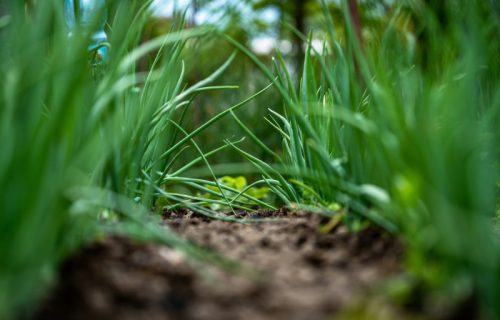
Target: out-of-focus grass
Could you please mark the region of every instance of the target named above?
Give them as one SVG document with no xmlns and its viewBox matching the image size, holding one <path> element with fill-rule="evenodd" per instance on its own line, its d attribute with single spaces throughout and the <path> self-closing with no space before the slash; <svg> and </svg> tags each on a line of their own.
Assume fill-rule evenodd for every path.
<svg viewBox="0 0 500 320">
<path fill-rule="evenodd" d="M 112 4 L 109 62 L 98 72 L 92 70 L 87 49 L 93 28 L 77 30 L 69 38 L 63 15 L 62 2 L 54 0 L 39 1 L 27 15 L 22 1 L 8 1 L 9 16 L 0 18 L 0 72 L 2 76 L 0 95 L 0 262 L 0 318 L 4 319 L 30 312 L 54 275 L 55 267 L 70 252 L 105 231 L 131 233 L 182 248 L 195 255 L 203 254 L 165 231 L 160 231 L 155 218 L 149 214 L 149 208 L 175 207 L 180 204 L 196 209 L 194 202 L 166 191 L 160 186 L 187 183 L 192 187 L 203 187 L 207 180 L 188 181 L 182 178 L 183 168 L 208 164 L 207 158 L 218 151 L 208 153 L 195 148 L 198 158 L 187 164 L 181 156 L 196 136 L 224 115 L 219 115 L 188 134 L 180 126 L 190 115 L 188 111 L 194 96 L 207 91 L 233 88 L 226 86 L 210 86 L 231 62 L 231 58 L 211 75 L 187 88 L 184 83 L 185 66 L 179 56 L 192 38 L 206 35 L 210 29 L 174 30 L 139 46 L 140 34 L 149 14 L 147 9 L 150 1 L 142 2 L 119 1 Z M 137 72 L 137 62 L 149 52 L 155 52 L 150 71 Z M 233 108 L 241 107 L 259 92 Z M 105 223 L 118 217 L 122 223 Z M 203 212 L 210 215 L 215 213 L 205 208 Z"/>
<path fill-rule="evenodd" d="M 236 221 L 209 209 L 210 205 L 244 209 L 256 203 L 269 209 L 274 207 L 245 191 L 264 185 L 285 202 L 311 206 L 328 215 L 340 214 L 351 227 L 366 219 L 402 236 L 410 249 L 408 257 L 410 270 L 432 285 L 448 284 L 453 295 L 475 288 L 486 315 L 499 315 L 500 265 L 498 241 L 493 234 L 493 219 L 498 213 L 498 185 L 500 100 L 497 23 L 487 1 L 471 1 L 461 7 L 447 7 L 449 20 L 443 28 L 432 11 L 417 7 L 410 10 L 398 4 L 384 30 L 361 48 L 349 22 L 344 44 L 335 33 L 337 22 L 324 15 L 329 38 L 323 53 L 307 49 L 301 79 L 293 79 L 279 53 L 269 69 L 239 43 L 229 40 L 255 62 L 273 84 L 283 101 L 285 111 L 271 110 L 267 120 L 282 137 L 282 153 L 264 143 L 252 127 L 251 121 L 235 111 L 265 91 L 266 87 L 188 132 L 183 128 L 193 114 L 189 108 L 198 93 L 235 87 L 211 85 L 232 61 L 232 57 L 205 79 L 199 79 L 190 87 L 184 86 L 185 72 L 196 67 L 182 63 L 181 52 L 191 45 L 190 39 L 207 35 L 210 30 L 198 28 L 173 32 L 137 46 L 147 14 L 147 2 L 112 1 L 109 65 L 98 75 L 90 70 L 87 50 L 90 30 L 81 30 L 68 39 L 60 1 L 40 1 L 28 18 L 21 0 L 9 3 L 9 17 L 0 17 L 0 71 L 2 78 L 0 97 L 0 319 L 16 316 L 39 297 L 54 275 L 55 267 L 68 253 L 104 231 L 132 233 L 184 248 L 194 255 L 201 253 L 167 232 L 160 231 L 148 210 L 187 206 L 209 216 Z M 240 148 L 240 140 L 227 141 L 227 145 L 208 151 L 194 139 L 227 114 L 233 116 L 233 120 L 262 151 L 265 161 Z M 263 178 L 241 189 L 218 182 L 217 173 L 236 174 L 242 170 L 242 165 L 198 168 L 230 145 L 262 172 Z M 137 61 L 154 50 L 151 70 L 138 72 Z M 213 181 L 183 177 L 188 171 Z M 344 8 L 344 20 L 349 21 L 348 8 Z M 119 217 L 123 223 L 105 223 Z M 182 191 L 197 189 L 198 195 Z"/>
<path fill-rule="evenodd" d="M 408 261 L 410 270 L 432 285 L 443 285 L 462 278 L 462 290 L 450 289 L 451 297 L 473 289 L 478 293 L 485 316 L 500 316 L 500 258 L 498 240 L 493 233 L 493 219 L 496 214 L 499 152 L 500 91 L 498 53 L 498 22 L 493 14 L 494 9 L 488 1 L 471 1 L 458 6 L 448 1 L 444 6 L 447 18 L 444 23 L 429 7 L 395 5 L 392 17 L 381 33 L 370 42 L 361 44 L 350 21 L 349 8 L 343 6 L 347 44 L 341 45 L 337 40 L 335 21 L 326 13 L 325 18 L 329 39 L 323 52 L 315 52 L 310 46 L 307 50 L 300 82 L 297 87 L 278 52 L 272 69 L 265 66 L 248 50 L 232 39 L 227 39 L 249 56 L 272 82 L 283 99 L 285 110 L 283 114 L 270 110 L 269 122 L 282 136 L 284 154 L 276 158 L 277 166 L 270 166 L 240 149 L 240 153 L 262 171 L 273 190 L 287 202 L 295 202 L 322 207 L 325 213 L 338 214 L 334 209 L 341 203 L 346 222 L 367 219 L 403 237 L 410 250 Z M 263 143 L 255 136 L 256 144 Z"/>
</svg>

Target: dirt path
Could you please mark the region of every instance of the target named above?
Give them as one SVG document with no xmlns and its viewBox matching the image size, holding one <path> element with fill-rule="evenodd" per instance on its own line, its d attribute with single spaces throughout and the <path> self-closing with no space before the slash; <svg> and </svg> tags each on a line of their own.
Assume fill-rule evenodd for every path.
<svg viewBox="0 0 500 320">
<path fill-rule="evenodd" d="M 203 276 L 193 271 L 193 265 L 188 264 L 182 253 L 161 246 L 138 244 L 122 238 L 111 238 L 87 248 L 66 263 L 62 270 L 60 283 L 37 319 L 218 319 L 323 319 L 331 316 L 350 303 L 359 295 L 374 287 L 380 280 L 399 272 L 400 246 L 385 234 L 375 229 L 368 229 L 356 235 L 350 234 L 342 226 L 327 234 L 320 234 L 317 230 L 321 219 L 317 216 L 281 212 L 273 214 L 281 218 L 276 222 L 249 224 L 238 224 L 204 219 L 188 214 L 178 214 L 170 213 L 165 216 L 165 224 L 184 237 L 242 263 L 261 274 L 260 280 L 253 280 L 204 266 L 197 266 L 205 271 Z M 260 214 L 257 218 L 271 214 Z"/>
</svg>

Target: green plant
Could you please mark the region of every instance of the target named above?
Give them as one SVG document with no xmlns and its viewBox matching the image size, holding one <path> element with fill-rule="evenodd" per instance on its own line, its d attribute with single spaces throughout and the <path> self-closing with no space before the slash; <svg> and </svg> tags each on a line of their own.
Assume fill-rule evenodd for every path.
<svg viewBox="0 0 500 320">
<path fill-rule="evenodd" d="M 9 1 L 9 18 L 2 18 L 0 25 L 0 72 L 4 75 L 0 95 L 0 142 L 2 146 L 0 157 L 0 317 L 4 319 L 31 312 L 36 302 L 53 278 L 57 265 L 69 254 L 86 242 L 105 232 L 127 233 L 181 248 L 194 255 L 220 261 L 159 228 L 157 219 L 149 211 L 160 196 L 168 198 L 172 206 L 182 204 L 197 209 L 188 199 L 181 199 L 161 189 L 160 185 L 189 183 L 199 187 L 209 182 L 204 180 L 193 182 L 182 177 L 183 168 L 191 167 L 215 153 L 200 152 L 200 157 L 189 163 L 179 157 L 198 134 L 229 112 L 218 115 L 186 136 L 180 125 L 186 118 L 193 96 L 205 91 L 235 88 L 228 86 L 209 86 L 231 62 L 231 58 L 210 76 L 189 87 L 184 84 L 184 65 L 180 58 L 181 51 L 189 45 L 189 39 L 205 35 L 212 30 L 205 28 L 186 30 L 179 28 L 139 46 L 140 34 L 147 18 L 150 1 L 142 3 L 123 1 L 113 3 L 112 10 L 109 63 L 103 73 L 94 78 L 88 60 L 88 47 L 92 28 L 77 30 L 68 38 L 60 1 L 51 0 L 36 3 L 28 18 L 22 1 Z M 137 63 L 143 57 L 154 50 L 155 58 L 148 72 L 137 72 Z M 111 218 L 120 220 L 119 224 L 106 222 Z M 242 107 L 250 98 L 233 107 Z M 214 214 L 211 210 L 203 209 L 205 214 Z"/>
<path fill-rule="evenodd" d="M 288 202 L 308 203 L 314 193 L 314 205 L 328 209 L 326 204 L 334 202 L 341 204 L 347 214 L 366 219 L 402 236 L 410 248 L 411 255 L 420 257 L 409 261 L 409 269 L 435 285 L 442 285 L 444 281 L 453 281 L 454 276 L 466 274 L 479 293 L 484 313 L 499 316 L 500 310 L 495 302 L 500 298 L 500 259 L 497 240 L 494 236 L 492 222 L 498 197 L 494 186 L 498 178 L 498 129 L 496 125 L 500 114 L 499 67 L 495 57 L 498 47 L 494 31 L 498 25 L 488 2 L 472 1 L 460 8 L 449 3 L 444 5 L 448 18 L 447 26 L 439 26 L 437 18 L 430 8 L 396 5 L 391 18 L 380 34 L 362 46 L 352 24 L 347 4 L 343 7 L 347 44 L 340 43 L 330 16 L 326 13 L 325 18 L 329 38 L 322 52 L 316 52 L 311 45 L 312 36 L 303 39 L 310 45 L 306 51 L 300 82 L 296 85 L 279 51 L 271 69 L 259 61 L 251 52 L 228 36 L 227 40 L 251 58 L 273 84 L 283 99 L 284 110 L 282 114 L 272 110 L 267 121 L 282 135 L 284 155 L 276 158 L 276 166 L 268 165 L 239 149 L 240 153 L 262 170 L 268 181 L 274 181 L 273 190 Z M 411 262 L 425 260 L 425 256 L 439 263 L 443 277 L 426 278 L 425 265 Z M 423 27 L 427 35 L 435 33 L 436 37 L 428 36 L 416 44 L 419 35 L 410 28 L 415 24 Z"/>
<path fill-rule="evenodd" d="M 251 199 L 260 200 L 261 203 L 269 196 L 269 187 L 262 187 L 258 188 L 248 184 L 246 178 L 242 176 L 234 177 L 228 176 L 224 176 L 218 179 L 219 184 L 224 187 L 222 191 L 225 197 L 231 199 L 230 203 L 234 203 L 239 198 L 243 198 L 242 205 L 248 208 L 258 205 L 258 202 Z M 220 203 L 221 196 L 218 187 L 216 186 L 205 184 L 204 186 L 208 191 L 204 193 L 197 193 L 199 198 L 208 200 L 220 200 L 215 203 L 208 202 L 205 204 L 213 210 L 229 209 L 228 203 L 224 202 Z"/>
</svg>

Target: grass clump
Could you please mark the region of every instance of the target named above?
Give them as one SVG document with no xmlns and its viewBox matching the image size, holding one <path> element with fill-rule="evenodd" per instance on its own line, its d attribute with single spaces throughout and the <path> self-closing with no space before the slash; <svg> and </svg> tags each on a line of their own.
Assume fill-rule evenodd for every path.
<svg viewBox="0 0 500 320">
<path fill-rule="evenodd" d="M 140 44 L 150 2 L 116 1 L 110 5 L 109 61 L 98 70 L 89 61 L 88 46 L 99 19 L 69 36 L 60 1 L 48 0 L 34 6 L 28 14 L 22 1 L 8 1 L 9 15 L 0 18 L 0 71 L 4 79 L 0 95 L 0 276 L 0 319 L 23 315 L 24 309 L 42 295 L 62 259 L 86 242 L 108 232 L 124 233 L 180 247 L 192 254 L 216 260 L 160 228 L 152 212 L 187 207 L 207 216 L 230 221 L 243 221 L 219 211 L 251 210 L 255 207 L 277 209 L 268 198 L 271 193 L 284 203 L 303 207 L 333 218 L 321 231 L 327 233 L 343 220 L 352 230 L 362 229 L 369 221 L 401 237 L 408 246 L 408 269 L 418 286 L 459 298 L 471 292 L 478 296 L 484 316 L 500 316 L 500 259 L 498 239 L 499 197 L 500 130 L 496 127 L 500 117 L 499 65 L 496 56 L 500 46 L 496 35 L 499 25 L 489 1 L 470 1 L 461 7 L 450 1 L 441 6 L 438 14 L 417 0 L 395 4 L 383 28 L 371 30 L 369 39 L 361 38 L 346 1 L 342 5 L 342 21 L 332 21 L 326 2 L 322 1 L 326 39 L 322 51 L 312 47 L 313 35 L 299 35 L 307 46 L 301 70 L 292 71 L 279 51 L 269 68 L 250 51 L 229 36 L 222 36 L 254 62 L 271 84 L 200 124 L 190 132 L 184 130 L 196 94 L 237 87 L 213 84 L 235 59 L 235 53 L 206 78 L 186 86 L 186 67 L 181 54 L 192 45 L 191 40 L 213 34 L 213 29 L 204 27 L 187 29 L 175 24 L 169 33 Z M 281 137 L 281 149 L 266 144 L 236 111 L 273 86 L 284 106 L 270 109 L 266 121 Z M 228 114 L 271 162 L 255 157 L 240 146 L 241 140 L 227 140 L 223 146 L 205 152 L 195 138 Z M 260 172 L 261 178 L 250 184 L 241 176 L 241 164 L 221 164 L 216 171 L 208 160 L 231 147 L 256 167 L 246 173 Z M 144 61 L 149 59 L 149 70 L 143 70 Z M 397 290 L 409 296 L 407 288 Z"/>
<path fill-rule="evenodd" d="M 498 25 L 489 2 L 472 1 L 459 7 L 451 2 L 443 5 L 447 18 L 443 23 L 430 7 L 397 4 L 383 30 L 374 30 L 370 41 L 363 41 L 356 32 L 347 3 L 343 7 L 344 37 L 339 37 L 336 32 L 339 21 L 333 21 L 328 13 L 324 15 L 328 38 L 322 52 L 313 49 L 310 37 L 303 40 L 310 44 L 306 51 L 300 81 L 296 83 L 279 51 L 271 69 L 265 66 L 248 50 L 230 38 L 228 40 L 250 57 L 275 86 L 283 101 L 283 112 L 271 110 L 268 121 L 283 137 L 283 155 L 276 157 L 277 166 L 272 167 L 240 151 L 277 184 L 273 189 L 287 202 L 318 206 L 331 215 L 340 214 L 353 217 L 350 222 L 367 219 L 404 238 L 410 250 L 409 269 L 429 283 L 440 286 L 465 276 L 465 282 L 478 293 L 485 315 L 499 315 L 500 261 L 498 241 L 493 232 L 493 220 L 496 214 L 499 151 L 497 122 L 500 114 L 499 68 L 495 57 L 498 47 L 498 40 L 495 35 Z M 340 211 L 330 210 L 340 204 L 344 209 Z M 438 268 L 427 268 L 435 263 Z"/>
<path fill-rule="evenodd" d="M 182 23 L 167 34 L 139 45 L 142 30 L 149 16 L 150 1 L 142 3 L 125 1 L 115 2 L 110 6 L 110 59 L 99 73 L 89 59 L 88 47 L 93 29 L 98 27 L 98 18 L 103 12 L 96 12 L 96 22 L 73 31 L 70 38 L 64 21 L 62 1 L 49 0 L 37 3 L 28 14 L 23 1 L 8 2 L 9 15 L 1 18 L 0 35 L 0 72 L 4 75 L 0 95 L 0 142 L 2 146 L 0 161 L 0 318 L 5 319 L 23 314 L 28 306 L 39 298 L 53 278 L 56 267 L 68 254 L 104 232 L 126 232 L 180 247 L 196 255 L 200 252 L 158 227 L 156 220 L 148 210 L 158 205 L 157 200 L 160 194 L 172 207 L 189 201 L 164 191 L 160 185 L 188 183 L 201 186 L 208 181 L 189 181 L 182 178 L 183 168 L 191 167 L 210 155 L 202 152 L 194 162 L 175 164 L 179 156 L 199 133 L 223 116 L 219 115 L 188 135 L 179 128 L 185 119 L 193 97 L 200 92 L 230 88 L 226 86 L 209 86 L 231 62 L 232 58 L 208 77 L 189 87 L 184 84 L 184 66 L 180 55 L 191 39 L 209 33 L 209 28 L 183 30 Z M 138 72 L 137 63 L 151 52 L 154 58 L 148 71 Z M 117 218 L 123 223 L 113 223 Z"/>
</svg>

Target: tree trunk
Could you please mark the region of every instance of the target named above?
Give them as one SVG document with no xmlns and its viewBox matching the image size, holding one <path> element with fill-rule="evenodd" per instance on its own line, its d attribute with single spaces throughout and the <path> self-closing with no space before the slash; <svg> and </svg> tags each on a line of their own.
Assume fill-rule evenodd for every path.
<svg viewBox="0 0 500 320">
<path fill-rule="evenodd" d="M 361 49 L 363 49 L 362 28 L 362 24 L 359 10 L 358 5 L 356 0 L 349 0 L 348 4 L 349 12 L 350 17 L 352 22 L 356 37 Z"/>
<path fill-rule="evenodd" d="M 191 3 L 192 11 L 192 15 L 190 21 L 191 19 L 191 24 L 194 28 L 196 25 L 196 19 L 195 19 L 197 14 L 199 10 L 199 5 L 197 0 L 192 0 Z"/>
<path fill-rule="evenodd" d="M 361 52 L 365 51 L 364 50 L 364 45 L 362 35 L 362 22 L 357 0 L 349 0 L 348 5 L 348 9 L 350 18 L 354 32 L 355 40 L 359 45 Z M 354 62 L 354 66 L 357 79 L 359 84 L 361 88 L 365 87 L 365 83 L 362 76 L 360 69 L 360 64 L 358 58 L 354 52 L 352 54 L 352 58 Z"/>
<path fill-rule="evenodd" d="M 305 6 L 306 0 L 295 0 L 294 9 L 294 26 L 301 34 L 305 34 Z M 295 65 L 297 69 L 298 74 L 302 68 L 304 57 L 303 41 L 299 36 L 294 33 L 293 36 L 293 40 L 296 52 L 295 57 Z"/>
</svg>

